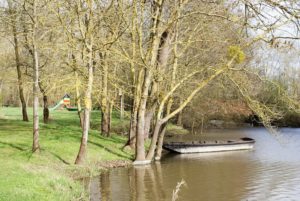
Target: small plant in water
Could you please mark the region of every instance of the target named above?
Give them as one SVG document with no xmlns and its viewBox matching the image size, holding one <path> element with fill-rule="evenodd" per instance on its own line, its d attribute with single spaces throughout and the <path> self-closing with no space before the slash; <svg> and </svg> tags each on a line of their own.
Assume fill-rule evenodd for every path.
<svg viewBox="0 0 300 201">
<path fill-rule="evenodd" d="M 176 201 L 178 199 L 178 195 L 181 187 L 182 186 L 186 184 L 184 180 L 181 180 L 181 181 L 177 183 L 176 187 L 173 191 L 172 197 L 172 201 Z"/>
</svg>

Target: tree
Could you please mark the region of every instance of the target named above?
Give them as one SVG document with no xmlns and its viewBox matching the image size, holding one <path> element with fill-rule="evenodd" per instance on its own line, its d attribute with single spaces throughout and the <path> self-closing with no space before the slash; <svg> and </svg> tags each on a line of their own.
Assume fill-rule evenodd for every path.
<svg viewBox="0 0 300 201">
<path fill-rule="evenodd" d="M 16 67 L 17 71 L 18 81 L 19 95 L 22 107 L 22 111 L 23 121 L 29 121 L 27 111 L 27 107 L 24 95 L 23 82 L 23 78 L 21 68 L 22 65 L 20 59 L 20 50 L 19 45 L 18 30 L 17 30 L 19 14 L 18 13 L 17 8 L 13 3 L 13 2 L 9 0 L 7 1 L 8 5 L 8 10 L 10 22 L 9 24 L 11 25 L 12 32 L 14 45 L 15 59 Z"/>
<path fill-rule="evenodd" d="M 130 29 L 132 36 L 138 36 L 137 42 L 132 40 L 132 52 L 139 52 L 133 59 L 129 54 L 130 61 L 134 61 L 131 69 L 135 73 L 133 77 L 134 89 L 134 103 L 131 124 L 131 134 L 136 124 L 136 163 L 144 163 L 146 158 L 144 144 L 144 140 L 147 136 L 150 129 L 151 121 L 154 125 L 153 133 L 150 149 L 147 155 L 147 161 L 152 160 L 159 134 L 163 125 L 164 125 L 187 105 L 196 94 L 218 76 L 229 69 L 235 62 L 235 55 L 229 60 L 227 64 L 222 64 L 222 68 L 210 69 L 206 71 L 208 79 L 204 79 L 194 86 L 195 87 L 176 110 L 171 111 L 173 93 L 188 80 L 193 79 L 201 73 L 201 68 L 205 69 L 205 67 L 193 68 L 183 77 L 177 76 L 178 55 L 177 48 L 182 50 L 182 58 L 187 55 L 186 50 L 194 53 L 193 57 L 197 58 L 196 48 L 191 48 L 194 34 L 189 35 L 187 31 L 193 31 L 198 34 L 202 27 L 198 21 L 193 26 L 191 21 L 185 25 L 189 28 L 184 31 L 182 24 L 178 25 L 179 21 L 186 20 L 186 22 L 196 15 L 201 16 L 211 15 L 207 12 L 195 12 L 191 9 L 194 2 L 178 1 L 171 3 L 167 3 L 167 1 L 158 1 L 152 4 L 151 2 L 144 3 L 134 1 L 132 7 L 134 8 L 130 17 L 133 18 L 132 23 L 132 27 L 139 27 Z M 152 16 L 151 21 L 145 23 L 144 17 L 148 15 Z M 222 15 L 212 16 L 215 18 L 222 18 L 227 19 L 227 17 Z M 175 55 L 170 56 L 170 51 L 175 48 Z M 175 30 L 182 32 L 179 39 Z M 169 68 L 171 62 L 174 62 L 173 68 Z M 166 116 L 162 116 L 167 109 Z M 130 135 L 130 139 L 134 139 L 133 135 Z M 209 7 L 205 9 L 209 9 L 213 9 L 213 7 Z M 174 44 L 174 35 L 176 39 Z M 173 73 L 167 74 L 168 71 Z M 128 58 L 128 55 L 123 56 Z"/>
<path fill-rule="evenodd" d="M 78 19 L 78 23 L 80 34 L 82 38 L 83 42 L 83 49 L 84 57 L 87 70 L 87 76 L 86 91 L 84 96 L 83 123 L 82 136 L 80 148 L 76 159 L 75 164 L 79 164 L 83 163 L 86 158 L 87 147 L 88 135 L 90 124 L 90 114 L 92 107 L 92 101 L 91 97 L 92 93 L 94 69 L 93 60 L 94 32 L 94 23 L 93 19 L 94 13 L 94 0 L 89 0 L 85 2 L 78 1 L 75 8 L 76 8 L 75 12 L 76 12 Z"/>
<path fill-rule="evenodd" d="M 39 105 L 39 58 L 38 35 L 37 37 L 38 32 L 39 22 L 38 11 L 38 7 L 39 5 L 37 0 L 28 1 L 26 0 L 22 3 L 24 4 L 23 9 L 23 26 L 27 28 L 27 22 L 30 26 L 30 30 L 25 30 L 25 33 L 28 33 L 30 39 L 27 40 L 26 43 L 27 48 L 30 53 L 32 57 L 33 75 L 33 131 L 33 140 L 32 151 L 35 152 L 39 152 L 40 150 L 39 139 L 39 111 L 38 113 Z"/>
</svg>

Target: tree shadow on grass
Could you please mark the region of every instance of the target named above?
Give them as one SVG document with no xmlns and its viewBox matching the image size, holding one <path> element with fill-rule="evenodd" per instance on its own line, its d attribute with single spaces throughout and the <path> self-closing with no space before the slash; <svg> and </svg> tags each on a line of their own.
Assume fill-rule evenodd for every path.
<svg viewBox="0 0 300 201">
<path fill-rule="evenodd" d="M 26 151 L 28 150 L 24 148 L 19 145 L 5 142 L 1 141 L 0 140 L 0 144 L 6 145 L 16 149 L 20 151 Z"/>
<path fill-rule="evenodd" d="M 70 165 L 70 163 L 62 158 L 62 157 L 55 153 L 50 151 L 45 150 L 47 149 L 41 148 L 41 151 L 46 153 L 50 153 L 49 154 L 56 158 L 63 163 L 67 165 Z M 33 152 L 30 152 L 28 158 L 28 162 L 34 154 Z"/>
<path fill-rule="evenodd" d="M 47 152 L 56 158 L 60 161 L 67 165 L 70 165 L 70 163 L 62 158 L 62 157 L 55 153 L 50 151 L 44 150 L 46 149 L 41 149 L 41 151 L 46 151 Z"/>
<path fill-rule="evenodd" d="M 50 151 L 45 150 L 47 149 L 41 148 L 42 153 L 43 152 L 48 153 L 51 155 L 56 158 L 63 163 L 67 165 L 70 165 L 70 163 L 62 158 L 62 157 L 55 153 Z M 34 153 L 30 152 L 29 156 L 28 157 L 28 162 L 30 160 Z"/>
<path fill-rule="evenodd" d="M 9 135 L 12 131 L 28 131 L 32 128 L 32 124 L 28 123 L 30 122 L 25 122 L 21 120 L 16 120 L 4 119 L 0 119 L 0 124 L 1 132 L 6 133 L 6 131 Z"/>
<path fill-rule="evenodd" d="M 94 134 L 92 133 L 89 135 L 99 139 L 115 143 L 124 143 L 125 145 L 126 141 L 126 140 L 119 139 L 113 136 L 109 137 L 105 137 L 99 134 L 100 133 Z"/>
<path fill-rule="evenodd" d="M 132 158 L 122 154 L 118 153 L 112 149 L 109 148 L 99 143 L 93 141 L 89 139 L 88 142 L 89 143 L 102 148 L 107 151 L 115 155 L 123 158 L 132 159 Z M 125 142 L 123 140 L 108 138 L 98 135 L 92 135 L 92 136 L 107 142 L 118 143 L 123 143 L 123 141 L 125 145 Z M 78 136 L 70 135 L 67 137 L 74 138 L 75 138 L 77 141 L 79 137 Z M 118 149 L 122 152 L 125 153 L 122 149 Z"/>
<path fill-rule="evenodd" d="M 52 120 L 50 123 L 50 125 L 54 125 L 58 127 L 63 127 L 70 126 L 78 128 L 80 128 L 80 124 L 79 120 L 73 119 L 62 119 L 64 120 L 58 119 L 54 119 L 56 120 Z"/>
<path fill-rule="evenodd" d="M 122 158 L 130 159 L 131 160 L 132 158 L 122 154 L 118 153 L 111 149 L 107 147 L 106 147 L 103 145 L 89 140 L 88 143 L 89 143 L 102 148 L 108 152 L 112 153 L 113 154 Z M 121 149 L 119 150 L 123 152 Z"/>
<path fill-rule="evenodd" d="M 28 154 L 28 160 L 30 160 L 30 159 L 33 155 L 33 154 L 27 146 L 25 147 L 27 148 L 23 148 L 22 145 L 9 143 L 1 141 L 0 140 L 0 144 L 2 144 L 13 148 L 19 150 L 17 151 L 25 152 L 23 153 Z M 41 151 L 43 151 L 47 152 L 65 164 L 70 165 L 70 163 L 65 160 L 60 156 L 53 152 L 45 150 L 46 149 L 41 149 Z"/>
</svg>

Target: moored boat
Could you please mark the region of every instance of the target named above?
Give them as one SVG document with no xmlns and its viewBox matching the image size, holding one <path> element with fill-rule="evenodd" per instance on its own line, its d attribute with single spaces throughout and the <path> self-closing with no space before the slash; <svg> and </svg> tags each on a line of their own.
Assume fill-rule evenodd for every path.
<svg viewBox="0 0 300 201">
<path fill-rule="evenodd" d="M 246 137 L 242 138 L 233 140 L 214 140 L 204 141 L 180 142 L 175 142 L 165 143 L 163 144 L 163 148 L 170 151 L 179 153 L 183 154 L 188 153 L 197 153 L 214 152 L 231 151 L 240 150 L 244 150 L 253 149 L 255 141 L 254 139 Z"/>
</svg>

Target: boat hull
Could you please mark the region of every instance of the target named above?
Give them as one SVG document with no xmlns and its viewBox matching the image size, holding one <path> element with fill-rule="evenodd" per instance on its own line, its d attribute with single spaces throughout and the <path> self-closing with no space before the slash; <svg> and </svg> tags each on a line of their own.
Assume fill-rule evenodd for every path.
<svg viewBox="0 0 300 201">
<path fill-rule="evenodd" d="M 252 140 L 242 141 L 230 141 L 229 143 L 217 144 L 219 143 L 205 144 L 201 144 L 189 143 L 191 144 L 185 143 L 167 143 L 163 145 L 163 148 L 170 151 L 183 154 L 193 153 L 197 153 L 218 152 L 232 151 L 243 150 L 250 150 L 254 148 L 254 143 L 255 141 L 251 139 Z"/>
</svg>

